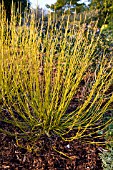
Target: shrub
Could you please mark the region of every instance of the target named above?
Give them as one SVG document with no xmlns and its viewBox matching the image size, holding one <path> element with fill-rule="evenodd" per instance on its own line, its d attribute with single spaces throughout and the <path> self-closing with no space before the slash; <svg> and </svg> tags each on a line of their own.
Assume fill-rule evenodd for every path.
<svg viewBox="0 0 113 170">
<path fill-rule="evenodd" d="M 0 119 L 0 121 L 11 125 L 14 133 L 2 128 L 0 130 L 8 134 L 16 136 L 17 140 L 23 138 L 32 144 L 34 144 L 39 137 L 44 134 L 50 137 L 53 133 L 62 137 L 62 139 L 69 141 L 94 134 L 98 134 L 98 131 L 102 130 L 108 126 L 111 122 L 111 118 L 105 123 L 102 122 L 103 115 L 106 111 L 111 110 L 110 104 L 113 102 L 113 93 L 107 94 L 107 92 L 112 83 L 113 77 L 113 70 L 111 66 L 113 61 L 113 57 L 110 58 L 105 56 L 105 49 L 103 52 L 97 59 L 96 49 L 98 48 L 99 36 L 95 38 L 96 25 L 93 29 L 92 35 L 90 35 L 90 41 L 88 38 L 88 30 L 86 34 L 84 27 L 80 25 L 78 29 L 74 29 L 74 20 L 69 32 L 68 33 L 69 25 L 69 16 L 68 18 L 64 35 L 62 32 L 63 18 L 59 29 L 53 26 L 53 21 L 51 20 L 51 16 L 48 16 L 48 22 L 46 34 L 43 34 L 44 21 L 42 21 L 42 25 L 36 26 L 35 22 L 34 13 L 30 17 L 30 22 L 28 27 L 29 16 L 25 18 L 25 23 L 21 26 L 21 15 L 20 17 L 20 21 L 18 25 L 16 25 L 16 16 L 13 14 L 9 26 L 4 16 L 1 7 L 0 20 L 1 18 L 0 27 L 0 52 L 1 60 L 0 58 L 1 66 L 1 82 L 0 89 L 2 93 L 2 109 Z M 79 104 L 75 102 L 74 111 L 68 113 L 68 109 L 74 96 L 78 100 Z M 77 132 L 72 136 L 66 136 L 71 130 L 75 130 Z M 80 92 L 83 97 L 77 97 Z M 74 40 L 72 46 L 72 39 L 74 35 Z M 3 35 L 5 30 L 5 36 Z M 82 82 L 84 82 L 82 86 Z"/>
</svg>

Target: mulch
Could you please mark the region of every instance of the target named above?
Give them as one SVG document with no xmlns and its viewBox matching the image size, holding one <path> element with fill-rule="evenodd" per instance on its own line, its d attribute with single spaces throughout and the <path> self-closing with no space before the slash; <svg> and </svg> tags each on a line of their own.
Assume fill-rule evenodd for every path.
<svg viewBox="0 0 113 170">
<path fill-rule="evenodd" d="M 100 152 L 99 150 L 100 146 L 89 144 L 82 140 L 74 140 L 70 142 L 64 141 L 59 137 L 55 135 L 51 137 L 46 137 L 48 136 L 44 135 L 38 139 L 36 143 L 35 152 L 32 151 L 30 152 L 24 148 L 22 148 L 18 146 L 14 137 L 8 136 L 2 133 L 0 133 L 0 170 L 102 170 L 102 162 L 99 157 L 98 153 Z M 23 140 L 23 144 L 25 144 L 24 142 Z"/>
</svg>

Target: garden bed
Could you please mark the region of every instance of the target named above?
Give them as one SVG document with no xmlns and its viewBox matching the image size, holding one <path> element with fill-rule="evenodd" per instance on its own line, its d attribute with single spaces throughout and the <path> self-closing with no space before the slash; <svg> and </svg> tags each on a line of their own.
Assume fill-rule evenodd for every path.
<svg viewBox="0 0 113 170">
<path fill-rule="evenodd" d="M 49 138 L 46 136 L 42 136 L 37 142 L 37 151 L 36 153 L 30 152 L 29 152 L 25 149 L 18 147 L 15 138 L 9 137 L 1 133 L 0 136 L 1 141 L 0 142 L 0 169 L 3 170 L 55 170 L 102 170 L 101 161 L 98 154 L 100 149 L 100 147 L 99 146 L 85 143 L 85 141 L 81 140 L 73 140 L 72 142 L 68 142 L 62 141 L 60 137 L 56 136 Z"/>
</svg>

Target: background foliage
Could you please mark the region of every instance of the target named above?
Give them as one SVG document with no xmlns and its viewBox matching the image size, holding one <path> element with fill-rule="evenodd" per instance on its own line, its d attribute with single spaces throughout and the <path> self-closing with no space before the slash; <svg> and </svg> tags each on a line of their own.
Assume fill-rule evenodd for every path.
<svg viewBox="0 0 113 170">
<path fill-rule="evenodd" d="M 80 1 L 76 0 L 76 1 L 74 0 L 72 1 L 67 0 L 63 1 L 57 0 L 57 2 L 56 3 L 51 5 L 52 6 L 48 5 L 47 6 L 46 4 L 47 8 L 53 9 L 51 10 L 58 12 L 56 13 L 60 13 L 64 11 L 65 10 L 69 11 L 68 10 L 69 7 L 71 13 L 76 11 L 78 13 L 82 13 L 84 11 L 89 11 L 91 12 L 93 10 L 98 10 L 98 16 L 93 15 L 93 20 L 97 20 L 97 19 L 99 20 L 98 25 L 100 27 L 101 27 L 103 23 L 111 24 L 112 26 L 113 20 L 113 1 L 111 0 L 88 0 L 89 4 L 87 5 L 84 3 L 80 3 Z M 105 18 L 106 19 L 106 23 L 105 20 Z M 70 3 L 71 2 L 71 5 Z M 107 20 L 106 18 L 107 17 Z"/>
<path fill-rule="evenodd" d="M 21 11 L 23 17 L 24 15 L 23 14 L 26 8 L 30 9 L 30 2 L 27 0 L 13 0 L 14 6 L 15 8 L 15 10 L 16 12 L 18 8 L 18 11 L 21 7 Z M 4 6 L 4 7 L 6 11 L 6 16 L 9 21 L 10 21 L 11 17 L 11 10 L 12 4 L 12 0 L 0 0 L 0 4 L 2 4 L 3 2 Z"/>
</svg>

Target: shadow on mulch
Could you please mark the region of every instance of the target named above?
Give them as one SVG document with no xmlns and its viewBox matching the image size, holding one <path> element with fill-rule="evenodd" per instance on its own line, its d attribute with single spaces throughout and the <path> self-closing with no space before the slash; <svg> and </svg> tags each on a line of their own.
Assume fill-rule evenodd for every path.
<svg viewBox="0 0 113 170">
<path fill-rule="evenodd" d="M 56 136 L 54 136 L 50 138 L 45 135 L 43 136 L 37 141 L 36 146 L 37 152 L 35 153 L 31 152 L 31 153 L 24 149 L 17 146 L 16 142 L 14 137 L 9 137 L 2 133 L 0 133 L 0 170 L 102 170 L 101 161 L 98 155 L 99 149 L 98 151 L 98 146 L 90 144 L 87 144 L 81 140 L 75 140 L 70 142 L 66 142 L 61 139 L 60 137 Z M 68 157 L 65 156 L 61 153 L 65 153 Z M 57 149 L 60 153 L 54 150 Z"/>
</svg>

